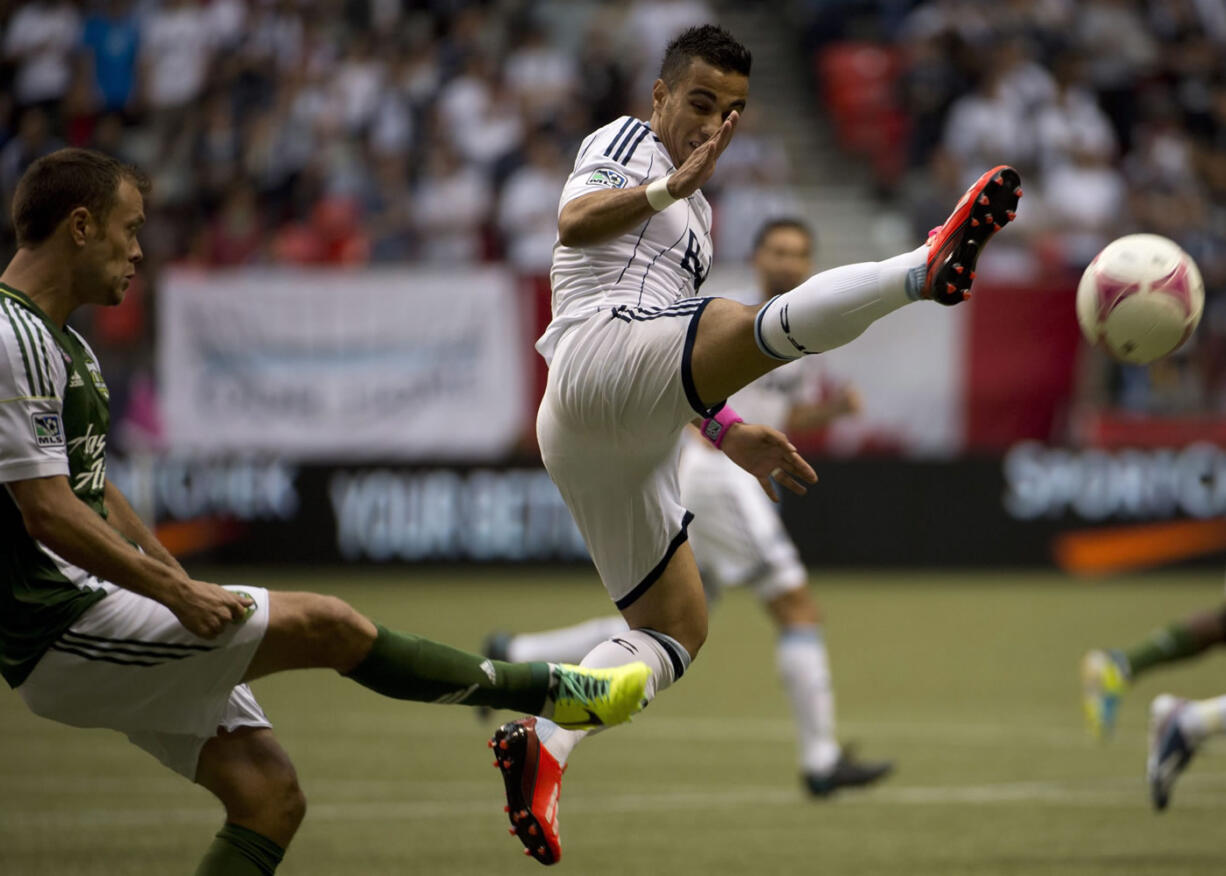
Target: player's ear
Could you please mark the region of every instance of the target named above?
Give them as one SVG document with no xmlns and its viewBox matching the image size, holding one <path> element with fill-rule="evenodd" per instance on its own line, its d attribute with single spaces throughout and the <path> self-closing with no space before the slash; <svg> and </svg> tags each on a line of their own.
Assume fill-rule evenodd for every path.
<svg viewBox="0 0 1226 876">
<path fill-rule="evenodd" d="M 87 207 L 79 206 L 71 211 L 67 219 L 69 233 L 74 245 L 83 246 L 91 236 L 91 229 L 93 224 L 93 218 Z"/>
<path fill-rule="evenodd" d="M 664 80 L 659 78 L 653 83 L 652 93 L 653 111 L 662 108 L 669 95 L 670 91 Z"/>
</svg>

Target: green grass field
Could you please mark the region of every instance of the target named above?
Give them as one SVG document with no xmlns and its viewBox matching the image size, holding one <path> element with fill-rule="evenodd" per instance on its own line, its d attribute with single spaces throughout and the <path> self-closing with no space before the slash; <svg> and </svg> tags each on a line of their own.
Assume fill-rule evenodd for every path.
<svg viewBox="0 0 1226 876">
<path fill-rule="evenodd" d="M 843 738 L 860 741 L 864 755 L 896 758 L 899 773 L 879 788 L 820 803 L 801 796 L 788 708 L 774 669 L 772 630 L 750 593 L 731 592 L 714 613 L 710 640 L 691 672 L 632 725 L 590 740 L 574 754 L 564 787 L 561 820 L 565 871 L 584 874 L 940 874 L 1042 874 L 1046 876 L 1222 873 L 1222 820 L 1226 807 L 1226 747 L 1205 750 L 1176 789 L 1171 811 L 1152 813 L 1143 782 L 1146 705 L 1162 689 L 1200 698 L 1226 691 L 1226 653 L 1144 678 L 1125 704 L 1116 741 L 1097 747 L 1083 733 L 1077 694 L 1076 660 L 1088 645 L 1129 643 L 1162 621 L 1222 600 L 1221 573 L 1203 572 L 1088 584 L 1050 575 L 819 574 Z M 499 778 L 484 743 L 488 732 L 467 709 L 385 701 L 329 673 L 313 672 L 264 679 L 254 687 L 299 771 L 311 810 L 279 873 L 294 876 L 531 873 L 540 869 L 507 833 Z M 67 729 L 31 716 L 14 693 L 0 698 L 0 874 L 7 876 L 161 876 L 190 873 L 222 817 L 210 795 L 167 771 L 116 733 Z M 473 648 L 491 627 L 538 629 L 609 610 L 602 590 L 589 573 L 519 572 L 254 575 L 240 580 L 336 592 L 388 625 Z M 214 579 L 238 584 L 234 571 Z"/>
</svg>

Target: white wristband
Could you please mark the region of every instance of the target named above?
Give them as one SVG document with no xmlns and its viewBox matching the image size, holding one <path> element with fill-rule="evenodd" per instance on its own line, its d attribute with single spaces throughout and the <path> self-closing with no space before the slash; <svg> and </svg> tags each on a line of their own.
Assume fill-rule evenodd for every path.
<svg viewBox="0 0 1226 876">
<path fill-rule="evenodd" d="M 646 188 L 646 197 L 650 206 L 657 212 L 661 211 L 675 203 L 678 199 L 669 193 L 667 186 L 671 173 L 648 184 Z"/>
</svg>

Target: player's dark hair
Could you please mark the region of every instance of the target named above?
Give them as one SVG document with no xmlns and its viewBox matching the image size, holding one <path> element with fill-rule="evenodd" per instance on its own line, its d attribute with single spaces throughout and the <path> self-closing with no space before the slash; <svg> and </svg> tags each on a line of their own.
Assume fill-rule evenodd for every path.
<svg viewBox="0 0 1226 876">
<path fill-rule="evenodd" d="M 754 237 L 752 251 L 756 252 L 763 246 L 767 239 L 774 231 L 782 229 L 796 230 L 802 233 L 809 241 L 811 248 L 816 242 L 815 235 L 810 226 L 799 218 L 788 216 L 783 216 L 770 219 L 761 225 Z"/>
<path fill-rule="evenodd" d="M 103 224 L 115 204 L 121 180 L 127 179 L 144 195 L 150 190 L 150 181 L 142 171 L 97 151 L 77 148 L 64 148 L 35 160 L 20 178 L 13 198 L 12 215 L 18 247 L 26 247 L 39 244 L 48 239 L 63 220 L 76 208 L 85 207 Z"/>
<path fill-rule="evenodd" d="M 692 59 L 699 59 L 719 70 L 749 76 L 752 62 L 751 52 L 722 27 L 715 25 L 704 25 L 690 28 L 680 34 L 668 44 L 661 66 L 659 77 L 670 88 L 674 87 L 688 69 Z"/>
</svg>

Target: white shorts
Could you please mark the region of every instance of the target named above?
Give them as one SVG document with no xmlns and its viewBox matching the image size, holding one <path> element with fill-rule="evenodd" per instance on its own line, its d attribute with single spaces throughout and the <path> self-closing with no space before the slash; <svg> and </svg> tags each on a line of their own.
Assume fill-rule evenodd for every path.
<svg viewBox="0 0 1226 876">
<path fill-rule="evenodd" d="M 268 626 L 269 610 L 267 590 L 254 587 L 228 587 L 255 600 L 255 609 L 244 622 L 230 626 L 222 635 L 209 641 L 191 634 L 163 604 L 121 588 L 92 606 L 51 647 L 17 691 L 35 714 L 66 724 L 81 727 L 102 727 L 117 730 L 172 769 L 194 781 L 200 750 L 221 729 L 271 726 L 248 687 L 241 682 Z"/>
<path fill-rule="evenodd" d="M 682 500 L 695 516 L 689 530 L 691 545 L 705 581 L 720 587 L 749 585 L 764 602 L 805 586 L 807 575 L 794 544 L 788 535 L 776 508 L 762 490 L 756 479 L 719 452 L 697 444 L 698 439 L 687 439 L 681 458 L 679 473 Z"/>
<path fill-rule="evenodd" d="M 707 414 L 694 389 L 689 363 L 699 318 L 709 299 L 694 298 L 660 309 L 616 308 L 599 312 L 567 332 L 560 340 L 551 363 L 547 388 L 538 413 L 537 432 L 544 464 L 572 513 L 606 588 L 620 610 L 629 606 L 652 586 L 686 536 L 690 515 L 681 504 L 677 467 L 681 431 L 689 420 Z"/>
</svg>

